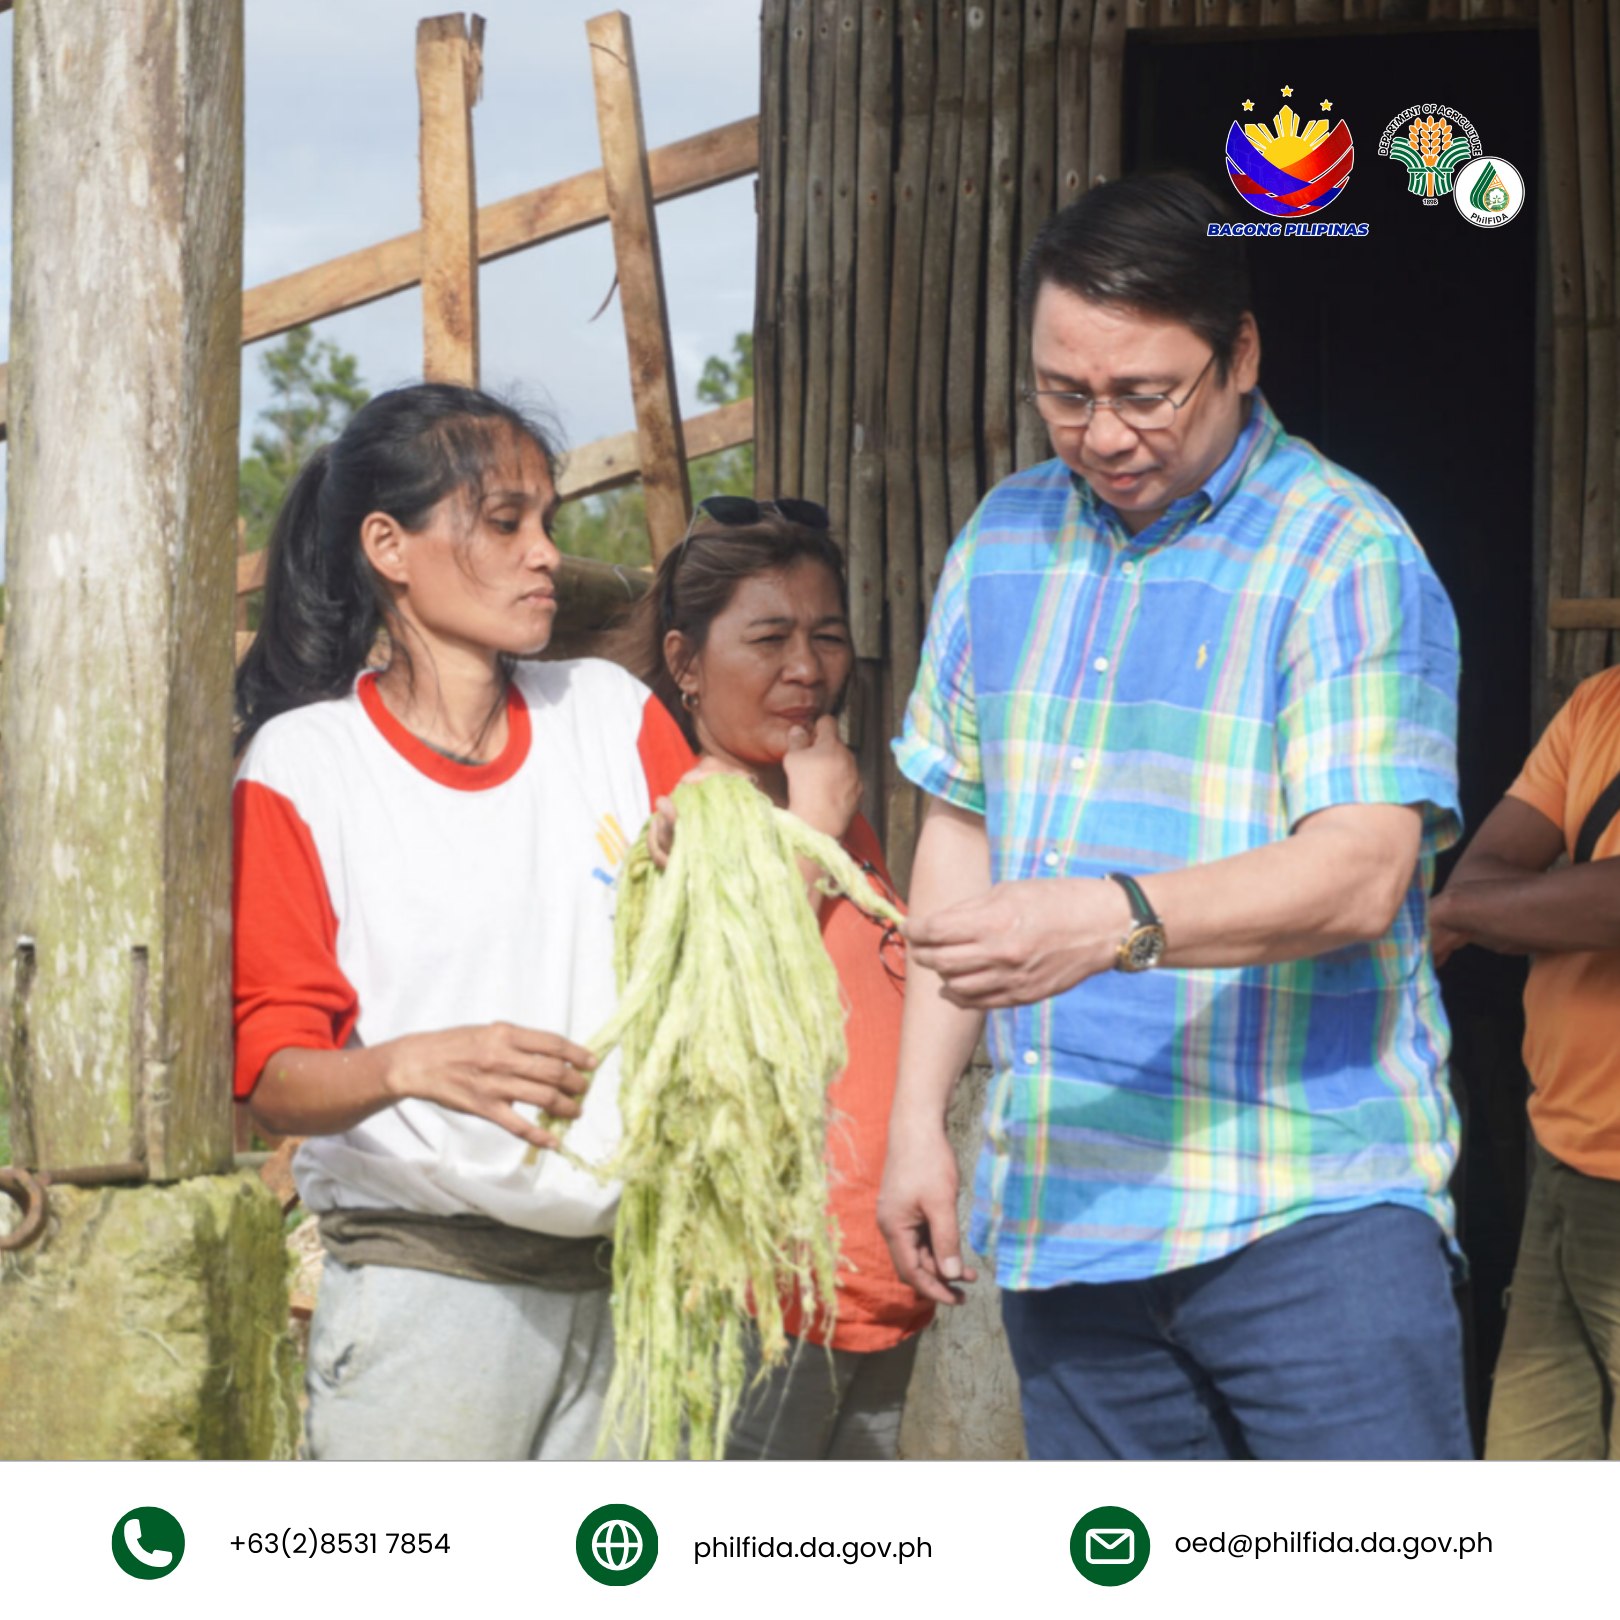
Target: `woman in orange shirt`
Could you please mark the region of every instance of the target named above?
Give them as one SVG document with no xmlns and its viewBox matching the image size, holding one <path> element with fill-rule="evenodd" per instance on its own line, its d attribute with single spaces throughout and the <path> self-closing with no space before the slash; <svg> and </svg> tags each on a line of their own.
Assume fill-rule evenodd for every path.
<svg viewBox="0 0 1620 1620">
<path fill-rule="evenodd" d="M 858 809 L 861 786 L 855 761 L 838 737 L 835 717 L 853 667 L 843 563 L 822 508 L 807 501 L 715 496 L 700 503 L 687 537 L 660 565 L 653 587 L 615 638 L 617 654 L 665 701 L 706 763 L 748 774 L 773 802 L 841 841 L 878 887 L 894 894 L 877 839 Z M 893 1458 L 918 1335 L 933 1311 L 897 1278 L 874 1217 L 897 1069 L 904 972 L 904 941 L 841 897 L 820 900 L 822 937 L 840 975 L 850 1061 L 829 1092 L 828 1166 L 831 1204 L 841 1236 L 835 1323 L 804 1322 L 795 1304 L 785 1303 L 788 1331 L 799 1336 L 786 1364 L 746 1395 L 727 1454 L 739 1458 Z M 832 1366 L 819 1348 L 830 1343 Z"/>
</svg>

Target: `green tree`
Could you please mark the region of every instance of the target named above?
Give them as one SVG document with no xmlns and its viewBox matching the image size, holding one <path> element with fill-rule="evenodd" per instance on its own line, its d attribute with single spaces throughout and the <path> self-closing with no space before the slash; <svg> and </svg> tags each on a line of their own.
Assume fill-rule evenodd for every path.
<svg viewBox="0 0 1620 1620">
<path fill-rule="evenodd" d="M 643 490 L 638 480 L 617 490 L 567 503 L 557 516 L 556 539 L 564 552 L 607 562 L 641 566 L 650 560 Z M 753 337 L 747 332 L 735 336 L 730 357 L 710 356 L 695 389 L 699 399 L 710 406 L 722 406 L 754 395 Z M 694 501 L 720 493 L 752 494 L 754 485 L 754 451 L 750 444 L 692 460 L 688 469 Z"/>
<path fill-rule="evenodd" d="M 258 550 L 266 543 L 280 504 L 298 471 L 314 449 L 336 437 L 357 409 L 371 397 L 358 373 L 358 360 L 329 340 L 317 340 L 310 325 L 296 327 L 260 356 L 259 365 L 271 388 L 271 402 L 259 412 L 260 429 L 253 435 L 252 453 L 241 462 L 239 512 L 245 523 L 247 549 Z"/>
</svg>

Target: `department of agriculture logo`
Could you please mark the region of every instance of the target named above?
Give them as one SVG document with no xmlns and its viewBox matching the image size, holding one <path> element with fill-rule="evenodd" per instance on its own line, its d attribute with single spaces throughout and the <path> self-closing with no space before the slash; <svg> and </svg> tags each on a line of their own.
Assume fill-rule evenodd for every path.
<svg viewBox="0 0 1620 1620">
<path fill-rule="evenodd" d="M 1120 1586 L 1133 1580 L 1145 1569 L 1150 1553 L 1150 1538 L 1146 1527 L 1136 1515 L 1120 1507 L 1111 1506 L 1092 1509 L 1077 1521 L 1071 1533 L 1070 1556 L 1078 1572 L 1091 1583 L 1103 1586 Z"/>
<path fill-rule="evenodd" d="M 1295 94 L 1292 85 L 1282 86 L 1283 103 L 1270 128 L 1260 123 L 1231 124 L 1226 146 L 1227 173 L 1238 193 L 1251 207 L 1278 219 L 1299 219 L 1322 210 L 1340 196 L 1354 164 L 1354 147 L 1348 127 L 1342 119 L 1331 127 L 1328 118 L 1314 118 L 1304 125 L 1287 100 Z M 1332 111 L 1332 100 L 1322 98 L 1317 109 L 1325 114 Z M 1242 110 L 1253 111 L 1255 102 L 1245 99 Z"/>
<path fill-rule="evenodd" d="M 111 1539 L 112 1551 L 116 1562 L 127 1575 L 144 1580 L 158 1579 L 173 1573 L 183 1557 L 185 1542 L 184 1532 L 178 1520 L 164 1509 L 149 1506 L 130 1510 L 115 1524 Z"/>
<path fill-rule="evenodd" d="M 1453 198 L 1458 210 L 1470 223 L 1483 228 L 1494 228 L 1509 222 L 1517 215 L 1524 203 L 1526 192 L 1524 183 L 1517 169 L 1502 157 L 1476 157 L 1459 169 Z"/>
<path fill-rule="evenodd" d="M 657 1558 L 658 1544 L 657 1532 L 651 1520 L 637 1508 L 624 1504 L 607 1504 L 596 1509 L 583 1520 L 576 1535 L 576 1553 L 582 1568 L 595 1580 L 606 1585 L 628 1585 L 637 1582 L 650 1572 Z"/>
<path fill-rule="evenodd" d="M 1377 153 L 1398 162 L 1406 169 L 1409 193 L 1419 196 L 1425 206 L 1437 206 L 1440 198 L 1452 193 L 1459 168 L 1482 151 L 1480 139 L 1470 121 L 1454 109 L 1437 103 L 1414 104 L 1391 120 L 1380 137 Z"/>
</svg>

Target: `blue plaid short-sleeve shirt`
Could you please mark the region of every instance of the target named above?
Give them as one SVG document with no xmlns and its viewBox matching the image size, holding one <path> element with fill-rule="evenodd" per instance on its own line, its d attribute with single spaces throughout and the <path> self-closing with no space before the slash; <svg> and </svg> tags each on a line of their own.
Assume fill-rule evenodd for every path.
<svg viewBox="0 0 1620 1620">
<path fill-rule="evenodd" d="M 1458 1124 L 1444 1076 L 1450 1036 L 1426 944 L 1426 900 L 1436 853 L 1460 834 L 1455 761 L 1457 633 L 1448 598 L 1400 515 L 1377 491 L 1283 431 L 1258 394 L 1236 446 L 1206 483 L 1138 536 L 1056 459 L 1016 474 L 992 490 L 951 550 L 932 610 L 921 670 L 895 750 L 901 771 L 930 793 L 985 816 L 995 881 L 1164 871 L 1213 861 L 1280 840 L 1313 811 L 1348 803 L 1410 803 L 1424 810 L 1423 859 L 1389 935 L 1304 961 L 1262 967 L 1102 975 L 1046 1002 L 991 1013 L 988 1032 L 993 1069 L 971 1239 L 1012 1289 L 1134 1279 L 1213 1260 L 1301 1218 L 1388 1202 L 1428 1211 L 1449 1235 Z"/>
</svg>

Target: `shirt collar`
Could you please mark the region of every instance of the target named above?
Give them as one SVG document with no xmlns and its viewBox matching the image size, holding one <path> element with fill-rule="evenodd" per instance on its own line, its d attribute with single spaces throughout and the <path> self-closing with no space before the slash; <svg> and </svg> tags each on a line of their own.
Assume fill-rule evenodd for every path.
<svg viewBox="0 0 1620 1620">
<path fill-rule="evenodd" d="M 1250 396 L 1247 418 L 1226 458 L 1210 474 L 1198 490 L 1172 503 L 1163 516 L 1139 538 L 1162 537 L 1161 526 L 1212 515 L 1229 499 L 1253 468 L 1261 465 L 1282 431 L 1282 426 L 1257 388 Z M 1105 512 L 1115 516 L 1113 508 L 1099 497 L 1082 475 L 1071 471 L 1070 478 L 1082 511 L 1096 520 Z"/>
</svg>

